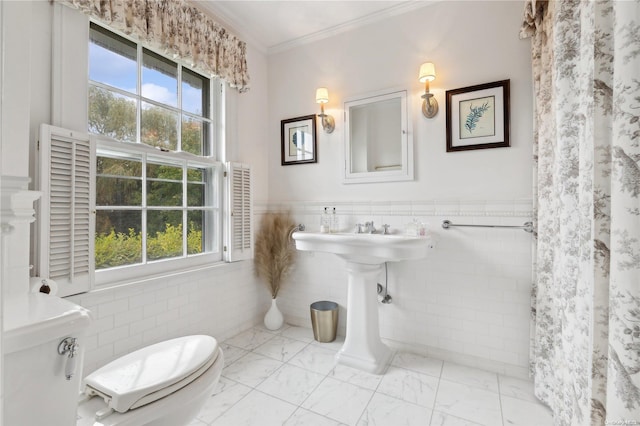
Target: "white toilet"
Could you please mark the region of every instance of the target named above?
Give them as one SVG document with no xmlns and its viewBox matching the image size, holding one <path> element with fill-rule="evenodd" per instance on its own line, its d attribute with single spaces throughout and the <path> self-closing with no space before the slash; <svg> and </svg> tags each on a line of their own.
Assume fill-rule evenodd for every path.
<svg viewBox="0 0 640 426">
<path fill-rule="evenodd" d="M 84 395 L 78 406 L 78 426 L 98 425 L 103 426 L 149 425 L 160 426 L 175 426 L 187 424 L 194 418 L 211 395 L 219 379 L 224 363 L 224 356 L 215 339 L 211 336 L 195 335 L 168 340 L 146 347 L 115 360 L 92 373 L 83 379 L 82 386 Z"/>
<path fill-rule="evenodd" d="M 117 359 L 82 379 L 81 374 L 84 355 L 85 333 L 91 322 L 89 310 L 63 299 L 40 293 L 27 293 L 3 299 L 4 317 L 2 387 L 4 403 L 0 425 L 91 425 L 96 426 L 119 425 L 168 425 L 175 426 L 187 424 L 194 418 L 210 396 L 219 379 L 224 363 L 224 356 L 216 340 L 212 336 L 198 335 L 182 337 L 151 345 Z M 82 397 L 78 403 L 79 391 Z"/>
</svg>

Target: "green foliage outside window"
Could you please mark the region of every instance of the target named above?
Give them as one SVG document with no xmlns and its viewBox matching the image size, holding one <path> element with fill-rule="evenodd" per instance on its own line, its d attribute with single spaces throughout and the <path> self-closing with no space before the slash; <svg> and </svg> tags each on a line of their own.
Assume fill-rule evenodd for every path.
<svg viewBox="0 0 640 426">
<path fill-rule="evenodd" d="M 97 194 L 96 205 L 101 206 L 112 206 L 114 210 L 102 210 L 96 219 L 95 256 L 95 268 L 100 269 L 142 263 L 142 240 L 140 214 L 117 209 L 122 206 L 142 206 L 142 160 L 97 156 Z M 101 88 L 90 86 L 89 99 L 89 130 L 121 141 L 134 142 L 136 135 L 136 104 L 134 100 Z M 153 260 L 183 256 L 182 211 L 152 211 L 147 214 L 147 260 Z M 178 207 L 183 205 L 182 178 L 182 168 L 169 165 L 147 163 L 147 194 L 146 205 L 151 206 L 171 206 Z M 147 106 L 141 128 L 141 139 L 148 144 L 173 149 L 177 149 L 176 114 L 164 108 Z M 181 135 L 182 149 L 202 156 L 203 134 L 203 124 L 197 120 L 183 118 Z M 204 175 L 202 170 L 189 168 L 187 172 L 187 202 L 189 206 L 201 206 L 204 202 Z M 187 235 L 187 255 L 203 253 L 202 226 L 203 215 L 189 217 L 189 229 Z"/>
<path fill-rule="evenodd" d="M 205 196 L 209 181 L 207 168 L 186 167 L 186 201 L 184 192 L 183 167 L 179 164 L 163 164 L 151 154 L 143 160 L 143 154 L 135 154 L 135 149 L 128 153 L 98 154 L 96 184 L 95 268 L 102 269 L 143 263 L 143 223 L 146 230 L 146 261 L 204 253 L 203 229 L 208 222 L 205 218 Z M 90 132 L 135 145 L 140 143 L 170 151 L 181 151 L 200 156 L 211 155 L 211 149 L 207 143 L 211 130 L 209 111 L 209 79 L 187 69 L 182 68 L 182 80 L 177 80 L 179 64 L 144 50 L 143 77 L 154 73 L 169 76 L 173 85 L 182 84 L 184 105 L 178 105 L 144 93 L 132 93 L 131 85 L 116 85 L 116 81 L 98 72 L 105 53 L 116 62 L 136 65 L 135 44 L 122 39 L 106 30 L 98 29 L 92 25 L 91 40 L 96 56 L 95 73 L 90 76 L 88 99 L 88 127 Z M 188 225 L 187 235 L 184 239 L 183 225 L 185 218 Z M 131 68 L 126 68 L 127 77 L 131 78 Z M 191 101 L 186 103 L 187 95 Z"/>
<path fill-rule="evenodd" d="M 140 263 L 142 259 L 142 233 L 136 233 L 134 229 L 129 229 L 127 233 L 116 233 L 114 228 L 108 233 L 96 235 L 95 244 L 95 257 L 96 269 L 101 269 Z M 167 224 L 164 232 L 156 232 L 155 236 L 147 235 L 147 256 L 149 260 L 153 260 L 171 257 L 177 257 L 182 255 L 182 224 L 175 226 Z M 187 254 L 193 254 L 202 253 L 202 230 L 198 228 L 196 224 L 192 222 L 189 226 L 187 238 Z"/>
<path fill-rule="evenodd" d="M 127 97 L 105 89 L 89 85 L 89 131 L 96 134 L 107 136 L 120 141 L 129 142 L 136 142 L 136 101 L 132 98 Z M 142 110 L 141 135 L 141 142 L 151 146 L 173 150 L 177 150 L 177 114 L 167 109 L 148 104 Z M 203 147 L 205 123 L 189 116 L 183 116 L 182 121 L 181 139 L 182 151 L 204 156 Z"/>
</svg>

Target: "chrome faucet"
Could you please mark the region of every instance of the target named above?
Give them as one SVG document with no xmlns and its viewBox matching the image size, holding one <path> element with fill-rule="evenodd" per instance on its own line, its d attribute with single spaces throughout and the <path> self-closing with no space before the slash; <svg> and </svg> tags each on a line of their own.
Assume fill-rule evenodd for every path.
<svg viewBox="0 0 640 426">
<path fill-rule="evenodd" d="M 362 228 L 365 225 L 358 223 L 355 226 L 354 233 L 359 234 L 363 233 Z"/>
<path fill-rule="evenodd" d="M 370 222 L 365 222 L 365 232 L 371 234 L 375 233 L 376 231 L 375 227 L 374 226 L 374 222 L 372 221 Z"/>
</svg>

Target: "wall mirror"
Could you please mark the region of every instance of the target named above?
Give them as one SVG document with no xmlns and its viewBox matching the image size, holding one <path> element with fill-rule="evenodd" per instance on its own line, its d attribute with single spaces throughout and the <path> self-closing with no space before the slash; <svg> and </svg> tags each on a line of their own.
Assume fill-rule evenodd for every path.
<svg viewBox="0 0 640 426">
<path fill-rule="evenodd" d="M 410 119 L 407 113 L 407 90 L 389 90 L 350 98 L 345 100 L 344 106 L 345 116 L 345 166 L 344 183 L 359 183 L 400 181 L 413 180 L 413 143 L 411 135 Z"/>
</svg>

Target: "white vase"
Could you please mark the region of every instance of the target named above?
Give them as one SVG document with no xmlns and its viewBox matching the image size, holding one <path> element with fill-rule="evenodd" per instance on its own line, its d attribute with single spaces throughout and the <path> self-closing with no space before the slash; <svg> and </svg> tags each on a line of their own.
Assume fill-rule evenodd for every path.
<svg viewBox="0 0 640 426">
<path fill-rule="evenodd" d="M 282 314 L 278 308 L 277 303 L 275 298 L 273 298 L 272 303 L 270 308 L 266 314 L 264 319 L 264 323 L 265 327 L 269 330 L 277 330 L 281 328 L 284 322 L 284 319 Z"/>
</svg>

